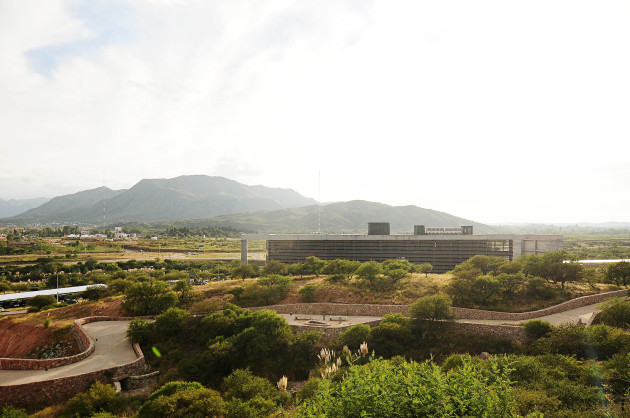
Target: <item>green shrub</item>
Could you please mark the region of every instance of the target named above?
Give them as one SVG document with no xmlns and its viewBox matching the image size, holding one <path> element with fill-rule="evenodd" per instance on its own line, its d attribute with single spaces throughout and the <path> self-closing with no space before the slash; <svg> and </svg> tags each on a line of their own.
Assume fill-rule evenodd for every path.
<svg viewBox="0 0 630 418">
<path fill-rule="evenodd" d="M 298 400 L 301 401 L 312 398 L 317 392 L 322 379 L 314 377 L 309 379 L 303 387 L 298 391 L 296 395 Z"/>
<path fill-rule="evenodd" d="M 28 416 L 24 410 L 22 409 L 17 409 L 12 406 L 9 406 L 11 405 L 3 407 L 0 411 L 0 417 L 3 418 L 28 418 Z"/>
<path fill-rule="evenodd" d="M 168 289 L 167 285 L 164 282 L 154 281 L 137 283 L 129 287 L 125 292 L 125 297 L 123 303 L 124 308 L 134 313 L 141 315 L 152 315 L 161 313 L 176 305 L 178 301 L 177 295 Z"/>
<path fill-rule="evenodd" d="M 314 300 L 314 296 L 317 290 L 317 286 L 313 285 L 306 285 L 299 289 L 298 294 L 303 298 L 301 299 L 305 302 L 311 302 Z"/>
<path fill-rule="evenodd" d="M 541 413 L 545 416 L 553 416 L 561 407 L 562 403 L 556 396 L 550 396 L 543 390 L 534 390 L 519 387 L 513 389 L 514 398 L 516 402 L 519 413 L 524 416 L 533 413 Z"/>
<path fill-rule="evenodd" d="M 49 305 L 54 304 L 57 302 L 55 297 L 51 295 L 37 295 L 27 300 L 26 304 L 28 305 L 26 306 L 36 307 L 41 310 L 42 307 Z"/>
<path fill-rule="evenodd" d="M 540 320 L 533 320 L 526 322 L 523 326 L 527 337 L 533 340 L 548 336 L 550 333 L 553 327 L 549 322 Z"/>
<path fill-rule="evenodd" d="M 460 369 L 445 373 L 437 366 L 429 361 L 421 364 L 413 362 L 406 362 L 395 364 L 382 360 L 375 360 L 363 366 L 350 366 L 340 383 L 325 379 L 320 382 L 314 395 L 306 399 L 297 407 L 297 416 L 328 416 L 347 417 L 370 416 L 476 416 L 509 417 L 517 415 L 506 370 L 500 370 L 492 360 L 488 360 L 490 366 L 485 370 L 465 361 Z"/>
<path fill-rule="evenodd" d="M 433 295 L 420 298 L 410 306 L 409 311 L 410 315 L 414 320 L 421 321 L 451 320 L 455 317 L 452 311 L 452 301 L 448 296 L 442 295 Z"/>
<path fill-rule="evenodd" d="M 600 311 L 593 320 L 593 324 L 600 324 L 627 329 L 630 328 L 630 301 L 619 298 L 614 298 L 604 302 L 600 307 Z"/>
<path fill-rule="evenodd" d="M 129 324 L 126 335 L 128 339 L 139 344 L 144 345 L 149 342 L 149 334 L 153 328 L 153 324 L 146 320 L 142 319 L 133 319 Z"/>
<path fill-rule="evenodd" d="M 339 337 L 339 342 L 341 346 L 346 345 L 351 350 L 357 350 L 362 343 L 368 341 L 369 339 L 371 329 L 368 325 L 364 324 L 358 324 L 350 327 Z"/>
<path fill-rule="evenodd" d="M 87 392 L 81 393 L 72 398 L 67 402 L 65 410 L 69 416 L 88 417 L 95 413 L 102 412 L 108 412 L 115 413 L 121 410 L 124 402 L 116 392 L 114 387 L 97 381 L 89 388 Z"/>
<path fill-rule="evenodd" d="M 27 313 L 33 313 L 41 311 L 39 310 L 41 309 L 36 306 L 29 306 L 27 309 Z"/>
<path fill-rule="evenodd" d="M 268 380 L 256 376 L 247 369 L 238 369 L 224 379 L 223 385 L 224 396 L 226 400 L 240 399 L 241 400 L 249 400 L 258 396 L 264 399 L 276 400 L 279 394 L 277 388 L 272 385 Z"/>
<path fill-rule="evenodd" d="M 186 384 L 178 387 L 172 387 L 158 396 L 154 396 L 156 392 L 141 406 L 138 412 L 138 418 L 174 417 L 178 418 L 191 417 L 196 417 L 219 416 L 224 415 L 226 411 L 226 407 L 225 403 L 218 392 L 211 389 L 195 387 L 187 382 L 180 382 Z"/>
</svg>

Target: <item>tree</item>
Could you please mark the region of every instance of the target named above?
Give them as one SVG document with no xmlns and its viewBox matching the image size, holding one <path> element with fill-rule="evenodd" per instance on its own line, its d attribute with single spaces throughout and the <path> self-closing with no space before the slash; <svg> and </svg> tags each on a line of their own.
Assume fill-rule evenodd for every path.
<svg viewBox="0 0 630 418">
<path fill-rule="evenodd" d="M 125 297 L 123 303 L 124 308 L 134 313 L 141 315 L 154 315 L 166 311 L 167 309 L 176 305 L 178 301 L 177 295 L 168 289 L 167 285 L 163 282 L 151 280 L 152 281 L 141 283 L 137 283 L 129 287 L 125 292 Z"/>
<path fill-rule="evenodd" d="M 276 260 L 271 260 L 264 265 L 261 270 L 262 275 L 265 276 L 277 274 L 278 275 L 282 275 L 286 273 L 287 268 L 286 264 Z"/>
<path fill-rule="evenodd" d="M 0 279 L 0 292 L 4 293 L 10 290 L 11 290 L 11 286 L 10 282 L 3 278 L 4 279 Z"/>
<path fill-rule="evenodd" d="M 303 264 L 303 274 L 309 275 L 310 274 L 314 274 L 318 277 L 326 263 L 326 261 L 322 260 L 317 257 L 313 256 L 308 256 Z"/>
<path fill-rule="evenodd" d="M 347 279 L 351 279 L 353 275 L 361 263 L 359 261 L 351 260 L 339 259 L 335 259 L 327 262 L 326 266 L 322 269 L 322 273 L 335 275 L 340 274 L 346 276 Z"/>
<path fill-rule="evenodd" d="M 454 319 L 454 315 L 452 311 L 452 301 L 448 296 L 442 295 L 433 295 L 420 298 L 409 307 L 410 316 L 415 320 L 427 321 L 450 320 Z"/>
<path fill-rule="evenodd" d="M 173 289 L 178 295 L 179 305 L 184 307 L 188 307 L 195 301 L 199 299 L 201 295 L 197 294 L 193 289 L 193 287 L 189 279 L 181 279 L 174 285 Z"/>
<path fill-rule="evenodd" d="M 37 295 L 27 300 L 27 306 L 31 306 L 35 307 L 39 310 L 48 305 L 56 304 L 56 300 L 55 296 L 49 295 Z"/>
<path fill-rule="evenodd" d="M 369 261 L 361 264 L 357 269 L 355 273 L 357 277 L 368 282 L 372 287 L 379 287 L 380 282 L 378 278 L 382 273 L 382 267 L 378 262 L 374 261 Z"/>
<path fill-rule="evenodd" d="M 488 276 L 481 276 L 474 279 L 470 290 L 472 295 L 473 301 L 483 307 L 486 307 L 496 300 L 499 296 L 501 291 L 501 282 L 494 277 Z"/>
<path fill-rule="evenodd" d="M 433 270 L 433 266 L 429 263 L 423 263 L 418 266 L 418 271 L 425 274 L 425 278 L 429 276 L 427 275 Z"/>
<path fill-rule="evenodd" d="M 520 288 L 524 285 L 525 281 L 525 277 L 522 273 L 518 272 L 519 273 L 501 273 L 495 277 L 498 282 L 499 282 L 502 287 L 504 292 L 510 295 L 516 294 Z"/>
<path fill-rule="evenodd" d="M 606 281 L 613 282 L 618 286 L 628 286 L 630 283 L 630 263 L 623 261 L 622 262 L 607 264 L 605 272 Z"/>
<path fill-rule="evenodd" d="M 232 269 L 232 277 L 235 278 L 239 278 L 243 280 L 247 278 L 255 277 L 256 276 L 256 272 L 254 268 L 251 264 L 240 264 L 240 265 Z"/>
</svg>

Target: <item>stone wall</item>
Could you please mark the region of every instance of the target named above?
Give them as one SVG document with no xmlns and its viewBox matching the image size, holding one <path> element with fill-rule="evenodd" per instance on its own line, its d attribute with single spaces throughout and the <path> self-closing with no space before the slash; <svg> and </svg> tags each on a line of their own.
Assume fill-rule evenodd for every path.
<svg viewBox="0 0 630 418">
<path fill-rule="evenodd" d="M 399 313 L 408 316 L 409 305 L 382 305 L 360 304 L 322 303 L 297 303 L 284 305 L 272 305 L 263 307 L 247 308 L 253 310 L 268 309 L 285 314 L 295 313 L 299 314 L 320 315 L 324 313 L 328 315 L 361 316 L 374 316 L 381 317 L 386 314 Z M 615 297 L 621 297 L 627 295 L 627 289 L 581 297 L 547 308 L 535 311 L 522 313 L 516 313 L 489 311 L 454 307 L 453 311 L 459 319 L 469 319 L 526 320 L 562 312 L 600 302 Z"/>
<path fill-rule="evenodd" d="M 586 296 L 570 300 L 566 302 L 540 310 L 520 313 L 515 313 L 488 311 L 462 308 L 453 308 L 453 312 L 460 319 L 508 320 L 517 321 L 534 319 L 540 317 L 563 312 L 604 301 L 611 298 L 628 296 L 628 289 L 609 292 Z"/>
<path fill-rule="evenodd" d="M 446 327 L 450 330 L 462 333 L 475 335 L 483 337 L 493 337 L 500 338 L 511 341 L 516 341 L 525 342 L 528 340 L 525 334 L 524 327 L 519 326 L 488 324 L 467 323 L 457 322 L 445 322 Z"/>
<path fill-rule="evenodd" d="M 143 373 L 146 368 L 146 364 L 143 352 L 138 344 L 134 343 L 133 348 L 137 358 L 129 363 L 78 375 L 62 377 L 57 379 L 14 385 L 0 386 L 0 406 L 11 405 L 18 407 L 27 407 L 47 405 L 54 403 L 63 402 L 88 388 L 94 382 L 112 383 L 131 376 Z M 82 331 L 91 344 L 93 350 L 93 343 L 81 326 L 87 323 L 105 320 L 121 320 L 134 319 L 130 317 L 87 317 L 75 321 L 80 327 L 77 332 Z M 26 361 L 23 359 L 8 359 L 16 361 Z"/>
<path fill-rule="evenodd" d="M 157 383 L 159 377 L 160 371 L 155 371 L 150 373 L 138 376 L 130 376 L 126 379 L 125 386 L 125 390 L 135 390 L 147 387 L 156 383 Z"/>
<path fill-rule="evenodd" d="M 84 359 L 93 353 L 95 348 L 94 343 L 89 337 L 83 328 L 81 320 L 75 320 L 71 330 L 77 339 L 79 346 L 83 351 L 75 355 L 66 357 L 47 359 L 28 359 L 6 358 L 0 358 L 0 370 L 41 370 L 58 367 L 74 363 Z"/>
<path fill-rule="evenodd" d="M 83 360 L 93 353 L 95 348 L 94 343 L 86 333 L 83 325 L 93 322 L 102 321 L 112 321 L 129 320 L 139 318 L 154 318 L 152 317 L 122 317 L 100 316 L 94 316 L 75 320 L 72 327 L 72 331 L 77 339 L 79 346 L 83 351 L 81 353 L 71 356 L 48 359 L 29 359 L 7 358 L 0 358 L 0 370 L 43 370 L 62 366 L 74 363 Z"/>
<path fill-rule="evenodd" d="M 296 333 L 313 331 L 322 332 L 322 340 L 326 341 L 331 340 L 335 338 L 344 333 L 347 329 L 353 325 L 344 326 L 340 327 L 326 327 L 322 326 L 302 325 L 298 325 L 292 324 L 290 326 L 293 332 Z M 371 321 L 364 323 L 371 327 L 378 326 L 382 320 L 377 320 Z"/>
</svg>

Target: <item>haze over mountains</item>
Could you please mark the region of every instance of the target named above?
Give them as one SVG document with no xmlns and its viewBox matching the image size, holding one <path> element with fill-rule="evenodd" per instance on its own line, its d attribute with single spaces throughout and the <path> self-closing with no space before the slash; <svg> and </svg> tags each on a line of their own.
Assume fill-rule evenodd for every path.
<svg viewBox="0 0 630 418">
<path fill-rule="evenodd" d="M 380 203 L 361 201 L 339 202 L 318 206 L 315 200 L 303 196 L 291 189 L 272 188 L 259 185 L 250 186 L 222 177 L 213 177 L 201 175 L 190 175 L 167 179 L 145 179 L 126 190 L 113 190 L 103 187 L 48 199 L 10 200 L 0 200 L 0 225 L 34 225 L 79 224 L 96 226 L 135 223 L 168 222 L 174 225 L 229 225 L 242 230 L 275 233 L 301 232 L 308 233 L 319 231 L 323 233 L 358 233 L 367 231 L 367 222 L 390 222 L 392 233 L 412 233 L 413 225 L 440 226 L 447 227 L 473 224 L 475 233 L 562 233 L 572 226 L 576 233 L 589 233 L 595 231 L 603 233 L 617 233 L 628 229 L 628 222 L 612 222 L 604 224 L 564 225 L 525 224 L 517 225 L 486 225 L 439 211 L 412 206 L 392 206 Z"/>
<path fill-rule="evenodd" d="M 0 198 L 0 217 L 8 217 L 12 216 L 17 215 L 24 212 L 29 209 L 37 207 L 45 203 L 51 199 L 47 198 L 19 199 L 11 199 L 7 200 Z"/>
</svg>

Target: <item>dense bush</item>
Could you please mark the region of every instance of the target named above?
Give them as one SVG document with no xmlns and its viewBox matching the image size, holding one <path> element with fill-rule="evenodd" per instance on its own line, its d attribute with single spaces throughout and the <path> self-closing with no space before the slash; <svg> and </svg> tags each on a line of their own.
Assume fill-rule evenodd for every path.
<svg viewBox="0 0 630 418">
<path fill-rule="evenodd" d="M 116 392 L 114 387 L 97 381 L 85 392 L 77 395 L 68 401 L 65 408 L 65 412 L 68 416 L 77 417 L 89 417 L 98 412 L 104 412 L 115 413 L 119 412 L 123 409 L 125 402 Z"/>
<path fill-rule="evenodd" d="M 600 309 L 593 321 L 593 324 L 600 324 L 627 329 L 630 328 L 630 301 L 619 298 L 613 298 L 603 303 L 599 308 Z"/>
<path fill-rule="evenodd" d="M 582 359 L 592 359 L 605 360 L 610 358 L 617 353 L 630 352 L 630 335 L 624 333 L 622 330 L 604 325 L 597 325 L 586 327 L 580 325 L 568 324 L 564 324 L 552 329 L 548 336 L 537 340 L 532 345 L 533 352 L 542 354 L 548 353 L 572 355 Z"/>
<path fill-rule="evenodd" d="M 196 383 L 186 382 L 171 382 L 152 394 L 140 408 L 138 412 L 138 418 L 175 417 L 197 417 L 220 416 L 225 414 L 226 410 L 225 403 L 221 397 L 220 393 L 211 389 L 207 389 Z"/>
<path fill-rule="evenodd" d="M 526 322 L 523 326 L 527 337 L 533 340 L 548 336 L 551 331 L 553 327 L 549 322 L 540 320 L 533 320 Z"/>
<path fill-rule="evenodd" d="M 123 303 L 124 308 L 136 314 L 143 315 L 151 315 L 158 314 L 165 311 L 169 308 L 174 307 L 178 301 L 177 295 L 173 292 L 169 290 L 167 285 L 163 282 L 150 280 L 152 281 L 137 283 L 127 288 L 125 292 L 125 297 Z"/>
<path fill-rule="evenodd" d="M 34 307 L 39 310 L 45 306 L 57 303 L 55 296 L 49 295 L 37 295 L 27 300 L 27 306 Z"/>
<path fill-rule="evenodd" d="M 413 362 L 392 362 L 377 360 L 366 365 L 350 367 L 340 382 L 336 382 L 326 379 L 320 381 L 312 396 L 307 398 L 298 408 L 297 416 L 320 416 L 347 417 L 370 416 L 404 417 L 417 416 L 481 416 L 504 417 L 516 416 L 516 409 L 506 371 L 495 367 L 488 370 L 476 366 L 470 362 L 465 362 L 460 369 L 446 373 L 438 366 L 430 362 L 420 364 Z"/>
</svg>

